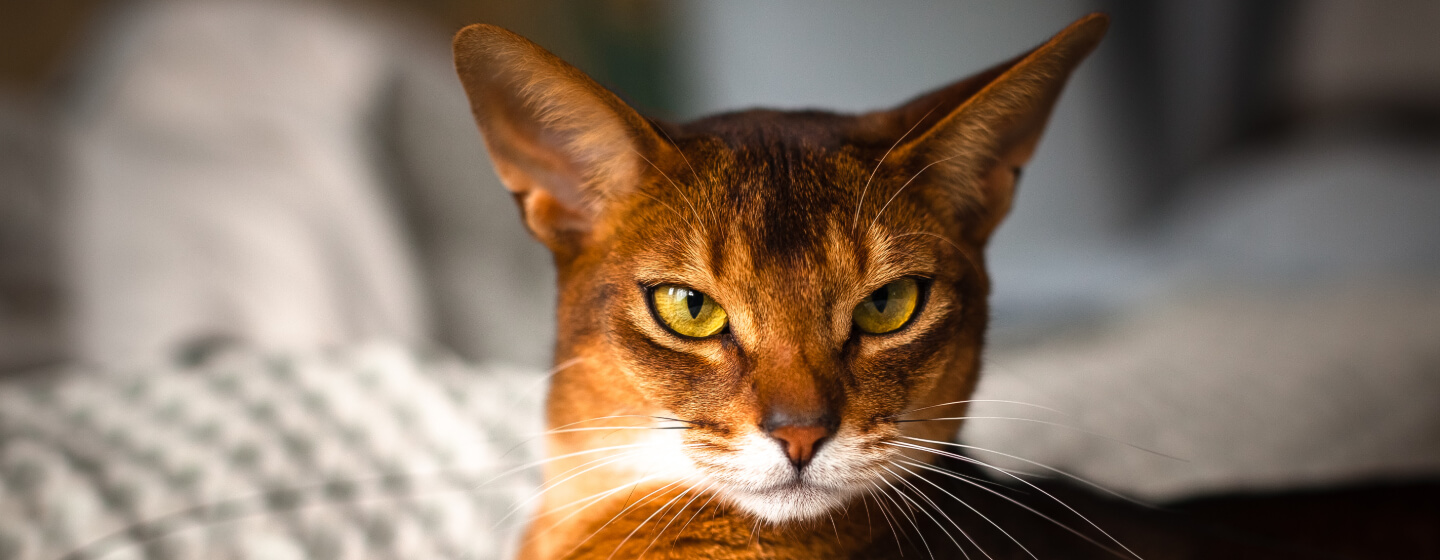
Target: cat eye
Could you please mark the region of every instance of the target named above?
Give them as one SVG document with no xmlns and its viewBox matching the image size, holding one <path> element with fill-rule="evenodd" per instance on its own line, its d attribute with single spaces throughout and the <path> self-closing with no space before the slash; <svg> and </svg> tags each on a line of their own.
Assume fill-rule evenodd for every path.
<svg viewBox="0 0 1440 560">
<path fill-rule="evenodd" d="M 877 289 L 864 299 L 853 311 L 853 321 L 860 330 L 872 334 L 883 334 L 897 330 L 906 324 L 915 312 L 919 304 L 921 289 L 919 282 L 913 278 L 902 278 Z"/>
<path fill-rule="evenodd" d="M 661 285 L 651 290 L 650 298 L 655 314 L 665 326 L 679 335 L 695 338 L 705 338 L 719 333 L 727 325 L 728 315 L 711 297 L 693 289 L 676 285 Z"/>
</svg>

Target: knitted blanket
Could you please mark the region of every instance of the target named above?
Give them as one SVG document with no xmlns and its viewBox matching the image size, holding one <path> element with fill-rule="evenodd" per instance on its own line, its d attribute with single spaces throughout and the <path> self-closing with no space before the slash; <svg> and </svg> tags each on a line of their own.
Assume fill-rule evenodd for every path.
<svg viewBox="0 0 1440 560">
<path fill-rule="evenodd" d="M 498 367 L 480 368 L 391 346 L 371 345 L 322 354 L 226 354 L 197 367 L 168 367 L 120 373 L 71 369 L 0 384 L 0 559 L 49 560 L 62 559 L 486 559 L 512 556 L 536 481 L 534 469 L 516 469 L 539 455 L 543 375 Z"/>
</svg>

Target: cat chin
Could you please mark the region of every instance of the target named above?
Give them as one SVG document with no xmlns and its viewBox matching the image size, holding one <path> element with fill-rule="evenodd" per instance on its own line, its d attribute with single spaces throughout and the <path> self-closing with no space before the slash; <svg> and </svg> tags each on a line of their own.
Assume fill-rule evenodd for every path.
<svg viewBox="0 0 1440 560">
<path fill-rule="evenodd" d="M 773 524 L 807 521 L 819 518 L 840 508 L 853 496 L 853 492 L 801 483 L 758 492 L 745 490 L 722 491 L 722 495 L 735 507 L 768 523 Z"/>
</svg>

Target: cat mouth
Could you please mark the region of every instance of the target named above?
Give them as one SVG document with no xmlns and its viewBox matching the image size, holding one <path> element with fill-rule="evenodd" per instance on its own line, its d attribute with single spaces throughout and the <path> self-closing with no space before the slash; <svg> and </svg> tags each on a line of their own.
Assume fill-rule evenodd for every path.
<svg viewBox="0 0 1440 560">
<path fill-rule="evenodd" d="M 846 489 L 823 486 L 799 478 L 759 489 L 752 488 L 730 489 L 722 492 L 736 507 L 770 523 L 779 523 L 805 520 L 817 518 L 842 506 L 852 493 Z"/>
</svg>

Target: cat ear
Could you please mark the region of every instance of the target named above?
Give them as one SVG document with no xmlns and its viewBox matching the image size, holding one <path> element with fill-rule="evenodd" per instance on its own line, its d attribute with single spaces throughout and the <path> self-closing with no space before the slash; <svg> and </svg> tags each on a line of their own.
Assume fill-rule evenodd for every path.
<svg viewBox="0 0 1440 560">
<path fill-rule="evenodd" d="M 1072 70 L 1097 46 L 1108 26 L 1108 17 L 1097 12 L 1074 22 L 1045 43 L 1019 57 L 911 101 L 895 109 L 865 116 L 892 138 L 902 138 L 893 157 L 916 170 L 933 165 L 926 173 L 939 173 L 943 183 L 956 185 L 966 203 L 979 209 L 978 219 L 967 233 L 975 241 L 984 243 L 1008 212 L 1020 169 L 1033 153 L 1053 107 Z"/>
<path fill-rule="evenodd" d="M 495 26 L 479 24 L 463 28 L 453 39 L 455 66 L 500 178 L 519 203 L 523 218 L 531 233 L 554 250 L 571 243 L 592 229 L 598 214 L 606 204 L 636 184 L 650 164 L 666 157 L 671 148 L 657 136 L 650 123 L 617 97 L 576 68 L 523 37 Z"/>
</svg>

